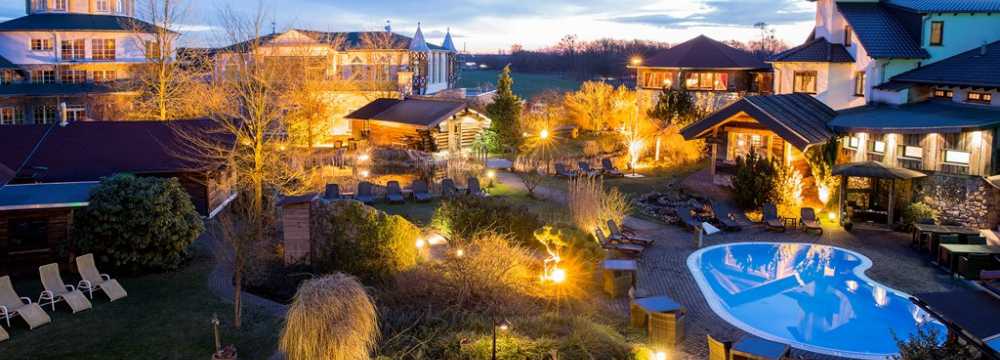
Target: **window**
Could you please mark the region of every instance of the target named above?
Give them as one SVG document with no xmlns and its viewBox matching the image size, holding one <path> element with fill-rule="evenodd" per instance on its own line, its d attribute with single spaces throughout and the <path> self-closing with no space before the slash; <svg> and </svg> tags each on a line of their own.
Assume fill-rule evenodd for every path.
<svg viewBox="0 0 1000 360">
<path fill-rule="evenodd" d="M 876 141 L 872 141 L 872 143 L 870 151 L 873 153 L 880 154 L 884 154 L 886 150 L 886 145 L 885 141 L 879 140 L 874 140 Z"/>
<path fill-rule="evenodd" d="M 52 43 L 50 39 L 37 38 L 35 39 L 31 39 L 30 46 L 32 51 L 52 51 Z"/>
<path fill-rule="evenodd" d="M 951 90 L 939 89 L 934 89 L 933 92 L 933 97 L 938 98 L 943 98 L 952 99 L 954 95 L 953 91 Z"/>
<path fill-rule="evenodd" d="M 686 75 L 685 85 L 688 90 L 728 90 L 728 74 L 724 73 L 702 72 L 691 72 Z"/>
<path fill-rule="evenodd" d="M 34 10 L 44 10 L 46 5 L 46 0 L 31 0 L 31 8 Z"/>
<path fill-rule="evenodd" d="M 62 11 L 66 11 L 68 8 L 68 0 L 53 0 L 53 9 L 55 10 Z"/>
<path fill-rule="evenodd" d="M 845 47 L 849 47 L 852 45 L 852 41 L 853 33 L 852 29 L 849 25 L 844 27 L 844 38 L 843 43 Z"/>
<path fill-rule="evenodd" d="M 54 123 L 57 119 L 57 107 L 53 105 L 41 105 L 35 107 L 33 112 L 35 124 L 47 124 Z"/>
<path fill-rule="evenodd" d="M 86 116 L 86 109 L 82 106 L 68 106 L 66 109 L 66 121 L 68 122 L 81 121 L 85 120 Z"/>
<path fill-rule="evenodd" d="M 944 159 L 946 163 L 956 165 L 969 165 L 971 157 L 971 155 L 969 152 L 953 150 L 946 150 Z"/>
<path fill-rule="evenodd" d="M 85 42 L 82 38 L 77 40 L 63 40 L 61 43 L 61 56 L 63 60 L 67 60 L 72 61 L 77 60 L 81 60 L 85 58 Z"/>
<path fill-rule="evenodd" d="M 901 157 L 910 159 L 914 159 L 918 160 L 923 158 L 923 150 L 920 146 L 902 145 L 903 149 Z"/>
<path fill-rule="evenodd" d="M 112 82 L 117 80 L 116 71 L 112 70 L 98 70 L 92 72 L 94 82 Z"/>
<path fill-rule="evenodd" d="M 747 157 L 751 152 L 759 155 L 764 155 L 764 138 L 761 134 L 733 133 L 735 141 L 735 145 L 733 148 L 733 152 L 734 158 Z"/>
<path fill-rule="evenodd" d="M 817 73 L 814 71 L 808 71 L 806 72 L 795 72 L 793 82 L 793 92 L 798 93 L 817 94 Z"/>
<path fill-rule="evenodd" d="M 48 237 L 48 221 L 45 219 L 32 218 L 24 219 L 19 219 L 15 218 L 10 220 L 8 224 L 8 230 L 9 238 L 8 251 L 13 254 L 35 252 L 40 250 L 45 251 L 49 250 Z"/>
<path fill-rule="evenodd" d="M 642 71 L 642 85 L 643 88 L 659 89 L 672 87 L 674 73 L 672 72 L 648 70 L 650 71 Z"/>
<path fill-rule="evenodd" d="M 939 46 L 943 45 L 943 35 L 944 25 L 943 21 L 934 21 L 931 23 L 930 44 L 932 46 Z"/>
<path fill-rule="evenodd" d="M 854 150 L 858 150 L 860 147 L 860 137 L 856 136 L 850 136 L 844 139 L 844 147 L 848 149 Z"/>
<path fill-rule="evenodd" d="M 103 61 L 115 60 L 116 54 L 116 44 L 114 39 L 92 39 L 92 60 Z"/>
<path fill-rule="evenodd" d="M 861 97 L 865 96 L 866 73 L 862 71 L 855 74 L 854 89 L 854 95 Z"/>
<path fill-rule="evenodd" d="M 971 91 L 967 93 L 966 102 L 990 104 L 992 100 L 992 94 L 984 92 L 975 92 Z"/>
<path fill-rule="evenodd" d="M 23 113 L 20 108 L 10 107 L 4 107 L 0 109 L 0 125 L 14 125 L 19 124 L 23 122 Z"/>
<path fill-rule="evenodd" d="M 38 84 L 55 83 L 55 70 L 34 70 L 31 74 L 31 82 Z"/>
<path fill-rule="evenodd" d="M 87 79 L 87 72 L 83 70 L 63 70 L 61 73 L 61 82 L 69 84 L 76 84 L 85 83 Z"/>
<path fill-rule="evenodd" d="M 161 50 L 158 42 L 154 41 L 145 41 L 145 54 L 148 59 L 159 59 L 161 56 Z"/>
<path fill-rule="evenodd" d="M 99 12 L 110 12 L 111 10 L 110 4 L 110 0 L 96 0 L 95 3 L 96 10 Z"/>
<path fill-rule="evenodd" d="M 7 85 L 11 84 L 17 80 L 17 76 L 15 72 L 14 71 L 6 70 L 2 70 L 4 71 L 0 71 L 0 85 Z"/>
</svg>

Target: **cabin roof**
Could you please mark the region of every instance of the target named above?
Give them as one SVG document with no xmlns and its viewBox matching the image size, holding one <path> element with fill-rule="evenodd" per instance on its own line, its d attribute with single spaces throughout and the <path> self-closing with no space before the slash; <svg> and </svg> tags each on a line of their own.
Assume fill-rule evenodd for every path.
<svg viewBox="0 0 1000 360">
<path fill-rule="evenodd" d="M 831 127 L 838 131 L 892 132 L 898 133 L 959 132 L 965 129 L 971 129 L 988 127 L 1000 125 L 1000 109 L 993 108 L 986 106 L 963 104 L 950 101 L 942 101 L 933 100 L 896 106 L 881 104 L 872 104 L 840 111 L 830 123 Z"/>
<path fill-rule="evenodd" d="M 422 99 L 408 98 L 404 100 L 392 99 L 378 99 L 351 113 L 345 118 L 359 120 L 372 120 L 424 127 L 433 127 L 445 120 L 467 108 L 466 103 L 459 101 Z"/>
<path fill-rule="evenodd" d="M 769 69 L 768 65 L 750 53 L 727 45 L 703 35 L 671 47 L 656 54 L 643 63 L 642 67 L 682 68 L 699 69 Z"/>
<path fill-rule="evenodd" d="M 769 61 L 774 62 L 819 62 L 842 63 L 853 63 L 854 59 L 842 44 L 829 43 L 826 39 L 820 37 L 811 40 L 803 44 L 774 55 Z"/>
<path fill-rule="evenodd" d="M 709 116 L 682 129 L 681 134 L 688 140 L 707 136 L 710 130 L 741 113 L 747 114 L 797 148 L 803 150 L 814 144 L 825 143 L 835 135 L 826 124 L 836 116 L 836 112 L 812 96 L 804 94 L 784 94 L 782 95 L 766 95 L 746 97 L 720 110 Z"/>
</svg>

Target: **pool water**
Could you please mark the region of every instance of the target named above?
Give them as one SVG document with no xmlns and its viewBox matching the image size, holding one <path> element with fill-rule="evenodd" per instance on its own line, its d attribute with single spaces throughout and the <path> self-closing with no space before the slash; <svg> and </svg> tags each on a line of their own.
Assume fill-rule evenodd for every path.
<svg viewBox="0 0 1000 360">
<path fill-rule="evenodd" d="M 922 326 L 926 329 L 937 328 L 942 337 L 946 332 L 944 326 L 910 301 L 907 295 L 872 281 L 863 274 L 871 265 L 871 260 L 857 253 L 834 247 L 811 244 L 737 243 L 710 247 L 697 251 L 688 258 L 688 265 L 712 309 L 728 322 L 750 334 L 812 352 L 861 359 L 883 359 L 899 353 L 894 336 L 905 339 Z"/>
</svg>

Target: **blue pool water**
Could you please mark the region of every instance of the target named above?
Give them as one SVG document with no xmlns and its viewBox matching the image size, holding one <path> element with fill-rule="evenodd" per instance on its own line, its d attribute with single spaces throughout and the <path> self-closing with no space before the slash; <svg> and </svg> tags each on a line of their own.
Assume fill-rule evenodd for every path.
<svg viewBox="0 0 1000 360">
<path fill-rule="evenodd" d="M 751 334 L 813 352 L 862 359 L 883 359 L 899 353 L 893 335 L 905 339 L 921 326 L 938 329 L 942 337 L 946 328 L 909 300 L 909 296 L 875 282 L 865 276 L 864 271 L 871 267 L 871 260 L 857 253 L 834 247 L 810 244 L 736 243 L 705 248 L 694 253 L 688 258 L 688 265 L 710 305 L 717 314 L 735 326 Z"/>
</svg>

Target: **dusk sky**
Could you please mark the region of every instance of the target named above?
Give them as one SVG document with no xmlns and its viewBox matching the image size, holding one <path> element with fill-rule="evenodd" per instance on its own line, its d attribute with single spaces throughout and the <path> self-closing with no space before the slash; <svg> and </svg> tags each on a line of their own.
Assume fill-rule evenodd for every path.
<svg viewBox="0 0 1000 360">
<path fill-rule="evenodd" d="M 814 16 L 813 3 L 800 0 L 489 0 L 368 0 L 273 0 L 264 2 L 265 12 L 276 21 L 278 30 L 297 28 L 331 31 L 366 30 L 381 29 L 389 19 L 395 32 L 411 35 L 420 21 L 428 40 L 439 43 L 446 29 L 450 27 L 460 50 L 465 48 L 472 52 L 495 52 L 499 49 L 509 49 L 512 44 L 520 44 L 529 49 L 551 45 L 567 34 L 574 34 L 585 40 L 601 38 L 656 40 L 677 43 L 702 34 L 721 40 L 749 40 L 760 36 L 752 24 L 762 21 L 772 25 L 780 38 L 792 45 L 805 41 L 812 26 Z M 256 12 L 257 2 L 250 0 L 222 0 L 208 1 L 186 0 L 190 8 L 185 19 L 188 45 L 215 45 L 220 37 L 212 34 L 218 26 L 216 18 L 220 8 L 228 5 L 247 13 Z M 0 6 L 0 17 L 4 20 L 21 16 L 24 12 L 23 1 L 8 1 Z"/>
</svg>

